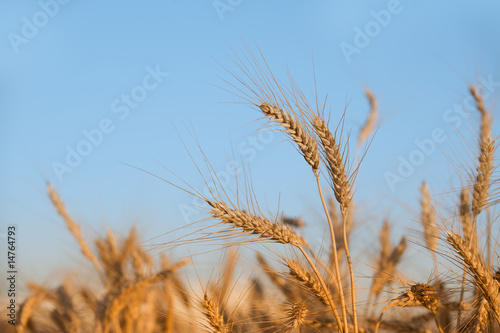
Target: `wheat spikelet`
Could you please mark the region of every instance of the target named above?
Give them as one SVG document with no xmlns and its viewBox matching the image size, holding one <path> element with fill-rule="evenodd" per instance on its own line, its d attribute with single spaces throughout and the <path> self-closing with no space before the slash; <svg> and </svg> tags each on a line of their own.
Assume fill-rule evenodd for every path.
<svg viewBox="0 0 500 333">
<path fill-rule="evenodd" d="M 238 209 L 233 209 L 224 203 L 216 201 L 216 202 L 207 200 L 207 202 L 212 208 L 210 212 L 213 217 L 219 219 L 224 223 L 228 223 L 240 228 L 245 232 L 259 235 L 259 237 L 272 240 L 284 244 L 290 244 L 298 247 L 304 243 L 302 239 L 291 229 L 284 225 L 272 222 L 264 218 L 251 215 Z"/>
<path fill-rule="evenodd" d="M 459 255 L 467 266 L 474 279 L 476 287 L 480 289 L 487 300 L 498 322 L 500 323 L 500 309 L 499 305 L 500 301 L 500 286 L 499 282 L 495 280 L 494 275 L 486 268 L 483 260 L 477 253 L 470 250 L 468 246 L 460 236 L 450 231 L 447 231 L 448 236 L 446 238 L 448 242 L 455 250 Z"/>
<path fill-rule="evenodd" d="M 261 253 L 257 253 L 257 259 L 258 263 L 262 270 L 269 278 L 282 292 L 288 299 L 294 300 L 296 295 L 292 291 L 288 283 L 281 276 L 277 274 L 275 270 L 273 270 L 264 257 Z"/>
<path fill-rule="evenodd" d="M 320 156 L 316 142 L 313 137 L 310 136 L 306 127 L 304 126 L 291 115 L 286 112 L 282 109 L 276 106 L 266 103 L 259 105 L 260 110 L 264 113 L 265 117 L 270 119 L 276 122 L 282 126 L 286 132 L 298 146 L 301 153 L 306 161 L 312 168 L 315 174 L 317 172 L 320 166 Z"/>
<path fill-rule="evenodd" d="M 379 266 L 376 271 L 372 279 L 372 284 L 370 290 L 370 295 L 378 296 L 384 287 L 390 280 L 393 274 L 396 267 L 400 261 L 402 256 L 406 250 L 407 242 L 405 237 L 402 237 L 399 243 L 392 251 L 388 257 L 383 261 L 379 259 Z"/>
<path fill-rule="evenodd" d="M 391 229 L 390 224 L 388 220 L 385 220 L 383 226 L 383 227 L 380 232 L 379 241 L 381 247 L 380 256 L 378 264 L 379 268 L 382 268 L 388 261 L 391 254 L 392 246 L 390 238 L 390 231 Z"/>
<path fill-rule="evenodd" d="M 472 317 L 473 321 L 471 333 L 478 333 L 485 332 L 488 324 L 489 310 L 489 303 L 483 295 L 480 295 L 477 299 L 474 308 L 472 312 Z"/>
<path fill-rule="evenodd" d="M 285 259 L 287 265 L 290 271 L 289 272 L 291 276 L 301 283 L 310 291 L 325 305 L 329 305 L 329 299 L 331 299 L 331 295 L 324 290 L 316 279 L 312 277 L 310 273 L 302 267 L 301 267 L 299 263 L 293 260 Z"/>
<path fill-rule="evenodd" d="M 348 179 L 339 145 L 337 143 L 334 137 L 330 131 L 326 123 L 322 117 L 315 115 L 312 120 L 313 127 L 321 143 L 324 158 L 330 176 L 332 181 L 335 197 L 339 203 L 342 211 L 346 211 L 351 201 L 351 188 Z"/>
<path fill-rule="evenodd" d="M 305 302 L 296 302 L 291 304 L 285 312 L 287 319 L 285 323 L 285 328 L 281 331 L 284 333 L 290 333 L 294 332 L 299 328 L 305 324 L 307 316 L 309 311 Z"/>
<path fill-rule="evenodd" d="M 216 333 L 228 333 L 230 328 L 225 324 L 224 319 L 220 312 L 219 308 L 213 299 L 209 298 L 205 292 L 202 304 L 204 310 L 203 314 L 204 314 L 211 328 L 211 332 Z"/>
<path fill-rule="evenodd" d="M 384 313 L 388 310 L 395 307 L 404 307 L 423 306 L 432 312 L 437 327 L 440 333 L 444 333 L 437 319 L 437 313 L 440 303 L 439 295 L 435 287 L 425 283 L 417 283 L 412 285 L 402 294 L 391 301 L 382 311 L 375 328 L 375 333 L 377 333 L 383 318 Z"/>
<path fill-rule="evenodd" d="M 420 189 L 422 197 L 420 202 L 421 204 L 421 222 L 423 226 L 424 230 L 425 241 L 427 246 L 431 252 L 435 253 L 438 245 L 438 240 L 439 232 L 437 228 L 434 209 L 432 203 L 432 199 L 426 183 L 424 181 Z"/>
<path fill-rule="evenodd" d="M 19 319 L 17 323 L 17 332 L 23 333 L 27 330 L 28 326 L 28 322 L 32 315 L 36 307 L 41 303 L 45 296 L 46 292 L 42 290 L 34 294 L 29 296 L 22 304 L 18 315 Z"/>
<path fill-rule="evenodd" d="M 471 211 L 470 198 L 469 192 L 467 187 L 465 187 L 461 190 L 460 199 L 459 212 L 461 224 L 465 241 L 474 249 L 478 248 L 477 247 L 477 234 L 475 226 L 473 224 Z"/>
<path fill-rule="evenodd" d="M 68 213 L 64 204 L 57 193 L 53 188 L 49 182 L 47 188 L 50 198 L 54 206 L 59 214 L 65 222 L 68 229 L 73 235 L 77 241 L 80 246 L 83 255 L 91 261 L 99 272 L 101 271 L 101 267 L 97 259 L 90 249 L 90 248 L 83 238 L 81 229 L 79 225 L 74 221 Z"/>
<path fill-rule="evenodd" d="M 481 212 L 484 206 L 488 204 L 491 177 L 493 172 L 494 166 L 495 140 L 492 139 L 491 128 L 492 123 L 490 114 L 485 108 L 483 99 L 476 90 L 474 86 L 470 86 L 470 92 L 476 102 L 476 106 L 481 115 L 481 121 L 479 143 L 480 153 L 478 158 L 479 164 L 477 168 L 477 172 L 473 189 L 472 212 L 476 218 Z"/>
<path fill-rule="evenodd" d="M 494 167 L 493 163 L 494 163 L 495 142 L 489 137 L 486 141 L 480 142 L 481 150 L 479 157 L 479 164 L 477 168 L 477 174 L 473 189 L 472 211 L 474 216 L 478 216 L 481 212 L 484 206 L 488 204 L 489 196 L 490 182 Z"/>
<path fill-rule="evenodd" d="M 375 127 L 377 121 L 378 115 L 378 110 L 377 101 L 375 97 L 371 91 L 367 88 L 365 88 L 365 94 L 369 102 L 370 106 L 370 112 L 366 121 L 362 128 L 360 130 L 358 142 L 358 147 L 362 145 L 363 143 L 369 136 L 373 131 Z"/>
<path fill-rule="evenodd" d="M 483 98 L 478 92 L 472 84 L 469 88 L 469 91 L 476 103 L 476 109 L 480 112 L 481 116 L 480 135 L 479 142 L 486 142 L 491 134 L 491 127 L 492 123 L 490 115 L 486 109 Z"/>
</svg>

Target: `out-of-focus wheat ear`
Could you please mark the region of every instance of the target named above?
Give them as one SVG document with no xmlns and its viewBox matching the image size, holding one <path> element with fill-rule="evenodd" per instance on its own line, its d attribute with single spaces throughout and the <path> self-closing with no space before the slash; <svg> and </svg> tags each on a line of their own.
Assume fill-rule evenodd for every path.
<svg viewBox="0 0 500 333">
<path fill-rule="evenodd" d="M 489 113 L 486 109 L 483 98 L 478 92 L 472 84 L 469 88 L 470 93 L 474 99 L 476 103 L 476 109 L 480 112 L 481 116 L 480 135 L 479 142 L 483 142 L 487 141 L 488 137 L 491 136 L 491 130 L 492 124 L 491 117 Z"/>
<path fill-rule="evenodd" d="M 309 311 L 305 302 L 294 302 L 288 307 L 285 312 L 287 316 L 285 324 L 285 329 L 281 331 L 284 333 L 293 333 L 298 329 L 305 324 Z"/>
<path fill-rule="evenodd" d="M 390 278 L 393 276 L 395 268 L 399 263 L 406 249 L 407 245 L 406 237 L 402 237 L 398 245 L 392 249 L 392 251 L 390 255 L 385 262 L 379 262 L 383 266 L 378 267 L 372 279 L 372 284 L 370 290 L 370 296 L 374 295 L 375 297 L 379 297 L 378 296 L 386 284 L 390 283 Z"/>
<path fill-rule="evenodd" d="M 432 199 L 428 188 L 426 183 L 424 181 L 420 189 L 421 193 L 421 221 L 424 231 L 424 235 L 426 244 L 429 250 L 434 254 L 437 249 L 439 232 L 437 228 L 434 208 L 432 203 Z"/>
<path fill-rule="evenodd" d="M 469 189 L 465 187 L 461 190 L 459 208 L 459 213 L 464 239 L 466 243 L 472 251 L 478 251 L 477 234 L 477 230 L 476 226 L 473 222 L 472 218 Z M 468 265 L 464 264 L 461 289 L 460 293 L 459 306 L 457 314 L 457 327 L 461 327 L 462 313 L 462 308 L 465 290 L 467 275 L 467 266 Z"/>
<path fill-rule="evenodd" d="M 228 252 L 226 257 L 224 271 L 222 275 L 222 279 L 221 283 L 217 285 L 216 293 L 212 295 L 215 299 L 225 300 L 228 292 L 231 290 L 231 284 L 233 277 L 234 272 L 238 259 L 237 252 L 235 248 L 230 248 Z"/>
<path fill-rule="evenodd" d="M 312 167 L 314 173 L 316 174 L 320 167 L 321 160 L 316 141 L 309 133 L 307 126 L 279 107 L 268 103 L 263 103 L 258 106 L 265 116 L 265 117 L 278 123 L 297 145 L 298 145 L 299 149 L 307 163 Z"/>
<path fill-rule="evenodd" d="M 257 259 L 258 263 L 262 270 L 269 278 L 282 292 L 285 297 L 291 301 L 295 301 L 297 294 L 293 293 L 289 283 L 274 270 L 269 264 L 261 253 L 257 253 Z"/>
<path fill-rule="evenodd" d="M 219 307 L 214 300 L 205 293 L 202 301 L 203 313 L 206 318 L 208 322 L 210 331 L 214 333 L 229 333 L 229 327 L 224 321 L 223 315 L 221 313 Z"/>
<path fill-rule="evenodd" d="M 477 230 L 475 225 L 473 225 L 472 217 L 469 191 L 467 187 L 464 187 L 461 191 L 460 195 L 460 199 L 459 212 L 460 218 L 464 239 L 469 245 L 473 249 L 477 249 Z"/>
<path fill-rule="evenodd" d="M 392 246 L 390 236 L 391 227 L 390 224 L 388 220 L 384 220 L 384 223 L 382 229 L 381 228 L 379 239 L 381 248 L 379 261 L 378 265 L 379 267 L 380 268 L 386 265 L 389 259 L 389 257 L 391 253 Z"/>
<path fill-rule="evenodd" d="M 83 238 L 81 229 L 79 225 L 74 221 L 68 213 L 65 206 L 63 202 L 60 198 L 57 192 L 55 191 L 50 183 L 48 183 L 47 186 L 48 193 L 51 200 L 58 213 L 64 220 L 68 229 L 73 235 L 77 241 L 80 246 L 83 255 L 91 261 L 99 273 L 102 269 L 98 260 L 93 253 L 88 245 Z"/>
<path fill-rule="evenodd" d="M 365 88 L 365 94 L 369 102 L 370 106 L 370 111 L 367 120 L 363 126 L 360 130 L 358 142 L 358 148 L 362 145 L 371 134 L 374 130 L 377 122 L 379 112 L 378 107 L 377 101 L 375 97 L 369 88 Z"/>
<path fill-rule="evenodd" d="M 43 300 L 45 296 L 45 291 L 40 291 L 35 294 L 28 296 L 21 305 L 19 311 L 17 324 L 16 326 L 17 332 L 22 333 L 26 332 L 28 328 L 28 323 L 35 309 Z"/>
<path fill-rule="evenodd" d="M 320 141 L 324 159 L 332 182 L 335 197 L 339 203 L 342 212 L 344 213 L 347 209 L 352 199 L 351 192 L 351 187 L 348 178 L 340 146 L 329 129 L 324 119 L 318 115 L 312 115 L 312 125 Z"/>
<path fill-rule="evenodd" d="M 320 283 L 304 268 L 297 262 L 293 260 L 285 259 L 287 265 L 290 271 L 289 270 L 290 275 L 298 281 L 307 288 L 310 292 L 316 296 L 318 300 L 325 305 L 329 305 L 331 300 L 331 295 L 327 291 L 322 288 Z"/>
<path fill-rule="evenodd" d="M 476 299 L 475 305 L 472 311 L 472 318 L 473 322 L 472 324 L 471 333 L 476 333 L 487 332 L 487 328 L 489 320 L 489 303 L 483 295 L 479 295 Z"/>
<path fill-rule="evenodd" d="M 282 220 L 283 224 L 293 228 L 297 228 L 300 229 L 304 228 L 306 224 L 302 218 L 300 217 L 296 217 L 296 218 L 284 216 Z"/>
<path fill-rule="evenodd" d="M 491 307 L 492 313 L 499 324 L 500 324 L 500 284 L 495 278 L 494 274 L 488 269 L 487 269 L 483 259 L 477 251 L 475 252 L 471 251 L 469 247 L 463 239 L 457 234 L 451 231 L 447 231 L 447 235 L 446 240 L 453 248 L 457 253 L 461 259 L 467 266 L 469 271 L 474 279 L 476 288 L 480 289 Z"/>
<path fill-rule="evenodd" d="M 409 287 L 406 291 L 399 296 L 395 298 L 382 310 L 375 328 L 375 333 L 377 333 L 384 314 L 388 310 L 395 307 L 412 307 L 417 305 L 425 307 L 432 312 L 436 325 L 440 333 L 444 333 L 444 332 L 439 323 L 437 317 L 437 313 L 440 303 L 439 294 L 436 292 L 435 287 L 425 283 L 416 283 Z"/>
</svg>

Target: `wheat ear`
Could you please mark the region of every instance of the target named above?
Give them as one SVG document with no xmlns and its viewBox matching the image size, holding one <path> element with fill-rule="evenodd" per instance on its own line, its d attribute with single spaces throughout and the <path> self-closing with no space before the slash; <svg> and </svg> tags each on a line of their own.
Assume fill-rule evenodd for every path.
<svg viewBox="0 0 500 333">
<path fill-rule="evenodd" d="M 211 328 L 211 332 L 216 333 L 228 333 L 229 329 L 225 322 L 223 317 L 220 312 L 219 308 L 213 299 L 211 299 L 205 292 L 202 304 L 204 310 L 203 314 L 204 314 Z"/>
<path fill-rule="evenodd" d="M 375 97 L 369 88 L 365 88 L 365 95 L 369 101 L 370 107 L 370 111 L 367 120 L 363 126 L 360 130 L 358 142 L 358 147 L 360 147 L 363 143 L 368 138 L 375 128 L 379 112 L 378 111 L 378 106 L 377 101 Z"/>
<path fill-rule="evenodd" d="M 206 201 L 212 208 L 210 212 L 213 217 L 218 219 L 225 223 L 231 224 L 238 228 L 240 228 L 245 232 L 259 235 L 259 237 L 275 241 L 284 244 L 290 244 L 296 246 L 302 245 L 305 241 L 290 228 L 282 224 L 271 222 L 265 218 L 252 215 L 244 211 L 237 209 L 233 209 L 223 202 L 206 200 Z"/>
<path fill-rule="evenodd" d="M 316 174 L 320 166 L 321 159 L 316 142 L 313 137 L 309 135 L 306 125 L 305 127 L 291 115 L 279 107 L 266 103 L 264 103 L 259 106 L 260 110 L 264 113 L 265 117 L 276 122 L 283 127 L 285 131 L 298 146 L 301 153 L 306 161 L 312 168 L 314 173 Z"/>
<path fill-rule="evenodd" d="M 462 259 L 467 266 L 474 279 L 477 288 L 481 290 L 485 298 L 487 299 L 491 309 L 498 323 L 500 324 L 500 309 L 499 305 L 500 301 L 500 285 L 498 281 L 496 281 L 492 273 L 486 267 L 483 259 L 479 256 L 477 252 L 473 252 L 460 236 L 448 230 L 446 238 L 448 242 L 454 249 Z"/>
<path fill-rule="evenodd" d="M 490 183 L 491 178 L 494 167 L 493 164 L 494 162 L 495 142 L 492 138 L 491 129 L 491 117 L 485 108 L 483 98 L 476 90 L 474 86 L 470 86 L 470 92 L 476 102 L 476 106 L 481 115 L 481 121 L 479 143 L 480 152 L 478 160 L 479 160 L 479 164 L 477 168 L 477 173 L 474 186 L 472 205 L 472 211 L 474 215 L 474 221 L 477 217 L 481 212 L 484 206 L 488 203 Z"/>
<path fill-rule="evenodd" d="M 256 234 L 261 238 L 272 240 L 279 243 L 292 245 L 299 249 L 313 270 L 324 291 L 328 293 L 328 288 L 312 260 L 305 250 L 308 246 L 306 242 L 292 230 L 283 224 L 274 223 L 262 217 L 255 216 L 241 210 L 232 208 L 223 202 L 204 200 L 212 207 L 211 211 L 211 215 L 225 223 L 231 224 L 245 232 Z M 340 327 L 340 319 L 332 300 L 330 299 L 329 305 Z"/>
<path fill-rule="evenodd" d="M 420 189 L 421 193 L 421 222 L 423 226 L 424 232 L 424 236 L 427 248 L 431 251 L 433 257 L 434 265 L 434 274 L 437 275 L 438 269 L 438 261 L 436 256 L 436 252 L 438 245 L 439 236 L 439 232 L 436 224 L 436 220 L 434 208 L 432 202 L 432 198 L 427 185 L 424 181 Z"/>
<path fill-rule="evenodd" d="M 294 332 L 298 329 L 305 324 L 307 316 L 309 311 L 305 302 L 296 302 L 291 304 L 288 308 L 285 313 L 286 313 L 288 317 L 285 324 L 285 328 L 282 333 L 290 333 Z"/>
<path fill-rule="evenodd" d="M 312 125 L 321 144 L 323 155 L 333 186 L 335 196 L 340 205 L 341 212 L 343 217 L 343 235 L 344 245 L 350 278 L 353 321 L 355 333 L 358 333 L 358 329 L 356 305 L 356 294 L 353 268 L 347 238 L 347 222 L 349 211 L 349 207 L 352 200 L 351 187 L 348 179 L 346 170 L 339 144 L 336 142 L 335 138 L 329 129 L 324 119 L 318 115 L 312 115 Z M 336 244 L 334 230 L 332 222 L 322 194 L 318 175 L 317 182 L 324 209 L 328 219 L 332 241 L 332 246 L 336 249 Z M 334 258 L 336 262 L 338 286 L 340 292 L 342 289 L 337 254 L 337 258 Z M 347 332 L 348 328 L 345 320 L 344 325 Z M 344 298 L 341 291 L 341 302 Z"/>
<path fill-rule="evenodd" d="M 309 272 L 305 268 L 301 267 L 299 263 L 293 260 L 285 259 L 287 265 L 290 271 L 289 274 L 301 283 L 310 291 L 325 305 L 329 305 L 331 299 L 331 295 L 329 292 L 322 289 L 320 282 L 313 278 Z"/>
<path fill-rule="evenodd" d="M 57 193 L 53 188 L 49 182 L 47 188 L 49 196 L 54 206 L 59 214 L 65 222 L 68 229 L 73 235 L 77 241 L 80 246 L 83 255 L 91 261 L 99 273 L 102 269 L 98 260 L 92 252 L 90 248 L 83 238 L 81 229 L 79 225 L 74 221 L 68 213 L 64 204 Z"/>
</svg>

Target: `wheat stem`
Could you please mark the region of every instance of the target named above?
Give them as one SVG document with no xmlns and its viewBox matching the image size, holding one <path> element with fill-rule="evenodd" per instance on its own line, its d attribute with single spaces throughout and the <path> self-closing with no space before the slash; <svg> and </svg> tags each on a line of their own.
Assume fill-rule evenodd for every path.
<svg viewBox="0 0 500 333">
<path fill-rule="evenodd" d="M 332 250 L 334 259 L 336 279 L 337 282 L 340 299 L 343 318 L 345 332 L 348 333 L 347 318 L 346 308 L 341 277 L 340 274 L 340 269 L 335 234 L 331 217 L 326 204 L 321 187 L 320 175 L 319 172 L 316 176 L 317 186 L 323 207 L 327 218 L 330 231 L 332 246 Z M 342 327 L 340 323 L 338 327 Z"/>
</svg>

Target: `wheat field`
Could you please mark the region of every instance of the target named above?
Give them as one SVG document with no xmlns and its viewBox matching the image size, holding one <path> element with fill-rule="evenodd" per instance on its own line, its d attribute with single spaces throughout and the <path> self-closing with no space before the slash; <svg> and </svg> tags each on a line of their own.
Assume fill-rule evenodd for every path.
<svg viewBox="0 0 500 333">
<path fill-rule="evenodd" d="M 476 129 L 473 142 L 469 142 L 474 160 L 462 160 L 465 176 L 461 185 L 447 192 L 454 207 L 445 209 L 438 205 L 429 184 L 423 182 L 420 188 L 420 230 L 408 235 L 394 235 L 392 222 L 380 216 L 381 226 L 369 245 L 377 259 L 354 257 L 352 249 L 359 245 L 352 233 L 362 222 L 358 220 L 355 189 L 364 185 L 356 182 L 358 171 L 371 141 L 376 139 L 379 112 L 376 95 L 366 88 L 368 116 L 355 143 L 343 123 L 349 109 L 329 113 L 319 99 L 310 102 L 290 76 L 286 82 L 274 76 L 263 57 L 247 53 L 232 60 L 237 70 L 228 70 L 230 91 L 252 108 L 265 122 L 265 130 L 280 132 L 302 157 L 295 163 L 307 163 L 315 180 L 326 232 L 320 251 L 304 237 L 303 229 L 308 227 L 301 218 L 288 217 L 286 211 L 270 214 L 261 209 L 252 189 L 249 174 L 239 175 L 243 184 L 237 197 L 233 197 L 222 187 L 208 161 L 197 161 L 207 169 L 205 179 L 216 184 L 209 197 L 183 182 L 165 180 L 169 184 L 202 200 L 210 226 L 165 246 L 161 254 L 147 249 L 135 228 L 123 237 L 110 229 L 102 238 L 86 239 L 79 222 L 75 221 L 54 187 L 48 183 L 47 193 L 81 253 L 93 267 L 92 274 L 100 283 L 85 285 L 67 279 L 54 289 L 34 279 L 28 286 L 30 294 L 22 303 L 16 327 L 17 332 L 97 332 L 101 333 L 206 332 L 220 333 L 241 332 L 500 332 L 500 281 L 498 216 L 494 209 L 498 199 L 498 176 L 496 172 L 496 134 L 492 132 L 493 112 L 486 107 L 480 90 L 471 84 L 469 93 L 476 103 L 477 112 L 472 118 Z M 213 264 L 217 277 L 206 278 L 201 274 L 184 274 L 187 268 L 196 268 L 196 261 L 188 257 L 177 259 L 167 249 L 190 242 L 217 242 L 224 262 Z M 401 268 L 409 247 L 415 247 L 431 260 L 430 275 L 425 280 L 415 280 Z M 241 248 L 251 248 L 254 254 L 251 264 L 239 260 L 238 253 Z M 362 263 L 371 270 L 368 276 L 357 270 Z M 352 144 L 358 149 L 349 149 Z"/>
</svg>

